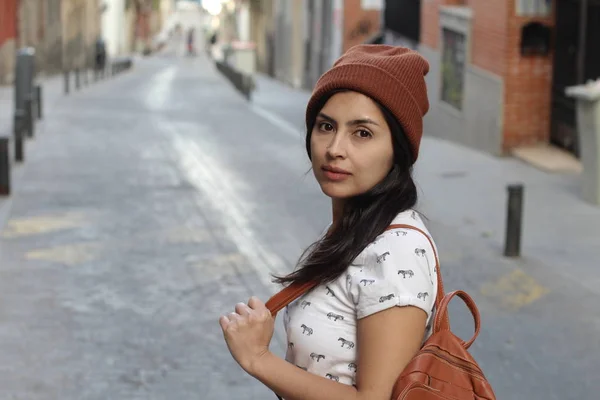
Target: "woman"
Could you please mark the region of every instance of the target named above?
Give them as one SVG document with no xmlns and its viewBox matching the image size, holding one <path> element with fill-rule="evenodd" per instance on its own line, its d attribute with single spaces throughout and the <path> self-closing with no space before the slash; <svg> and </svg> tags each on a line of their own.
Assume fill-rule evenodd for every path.
<svg viewBox="0 0 600 400">
<path fill-rule="evenodd" d="M 289 305 L 284 312 L 284 323 L 288 340 L 286 361 L 268 351 L 275 324 L 263 302 L 252 296 L 248 303 L 237 304 L 234 312 L 220 318 L 220 322 L 229 349 L 236 361 L 250 374 L 287 400 L 389 399 L 396 379 L 429 335 L 437 286 L 435 250 L 426 236 L 416 230 L 386 229 L 390 224 L 405 224 L 414 226 L 429 234 L 415 209 L 417 190 L 411 176 L 412 167 L 418 156 L 422 132 L 422 119 L 429 107 L 424 78 L 430 66 L 418 53 L 408 49 L 383 45 L 360 45 L 350 49 L 319 80 L 308 103 L 306 114 L 307 133 L 306 146 L 315 176 L 324 194 L 332 199 L 332 222 L 326 234 L 308 249 L 296 270 L 287 276 L 277 277 L 276 282 L 283 284 L 316 281 L 320 284 Z"/>
</svg>

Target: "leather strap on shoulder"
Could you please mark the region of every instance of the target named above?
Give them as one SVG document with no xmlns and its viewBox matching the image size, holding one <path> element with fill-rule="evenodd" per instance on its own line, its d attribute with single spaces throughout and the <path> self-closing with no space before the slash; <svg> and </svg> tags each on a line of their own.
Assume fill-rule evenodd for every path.
<svg viewBox="0 0 600 400">
<path fill-rule="evenodd" d="M 290 303 L 311 289 L 316 286 L 316 282 L 308 282 L 308 283 L 297 285 L 299 284 L 292 284 L 286 287 L 276 294 L 271 297 L 266 303 L 266 307 L 270 310 L 273 317 L 275 317 L 278 312 Z"/>
</svg>

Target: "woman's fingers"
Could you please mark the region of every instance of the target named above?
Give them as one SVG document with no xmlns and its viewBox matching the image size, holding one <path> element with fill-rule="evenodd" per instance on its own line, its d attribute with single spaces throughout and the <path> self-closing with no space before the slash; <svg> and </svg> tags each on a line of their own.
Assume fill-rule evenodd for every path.
<svg viewBox="0 0 600 400">
<path fill-rule="evenodd" d="M 250 308 L 245 304 L 240 302 L 236 304 L 235 309 L 236 313 L 240 315 L 241 316 L 248 316 L 250 313 Z"/>
</svg>

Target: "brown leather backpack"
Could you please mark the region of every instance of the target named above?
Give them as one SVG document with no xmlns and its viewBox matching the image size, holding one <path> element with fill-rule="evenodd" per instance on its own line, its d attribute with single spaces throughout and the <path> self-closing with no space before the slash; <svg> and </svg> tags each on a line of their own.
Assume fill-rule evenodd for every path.
<svg viewBox="0 0 600 400">
<path fill-rule="evenodd" d="M 399 376 L 394 386 L 392 400 L 496 400 L 494 392 L 479 366 L 467 350 L 479 334 L 480 328 L 480 317 L 479 312 L 472 298 L 464 291 L 454 291 L 445 295 L 439 266 L 439 259 L 435 253 L 438 288 L 435 303 L 435 313 L 432 329 L 432 334 Z M 451 333 L 447 308 L 449 303 L 456 295 L 463 300 L 473 315 L 475 323 L 475 334 L 467 343 Z M 273 317 L 288 304 L 315 286 L 313 282 L 300 285 L 290 285 L 269 299 L 266 304 Z M 435 248 L 429 236 L 418 228 L 408 225 L 391 225 L 386 230 L 402 228 L 416 230 L 423 234 L 430 242 L 434 252 Z"/>
</svg>

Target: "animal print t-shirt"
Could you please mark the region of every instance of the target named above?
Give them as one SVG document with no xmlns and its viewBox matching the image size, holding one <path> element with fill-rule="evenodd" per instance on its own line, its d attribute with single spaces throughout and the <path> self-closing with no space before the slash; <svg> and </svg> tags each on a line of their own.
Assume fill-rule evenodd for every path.
<svg viewBox="0 0 600 400">
<path fill-rule="evenodd" d="M 428 317 L 424 340 L 430 335 L 432 315 L 437 284 L 435 255 L 427 238 L 417 230 L 395 229 L 384 232 L 358 256 L 344 274 L 331 284 L 318 286 L 286 307 L 284 314 L 284 322 L 288 343 L 286 360 L 307 371 L 349 385 L 354 385 L 357 368 L 357 320 L 395 306 L 415 306 L 424 310 Z M 411 210 L 399 214 L 392 224 L 405 224 L 414 226 L 429 234 L 418 213 Z"/>
</svg>

